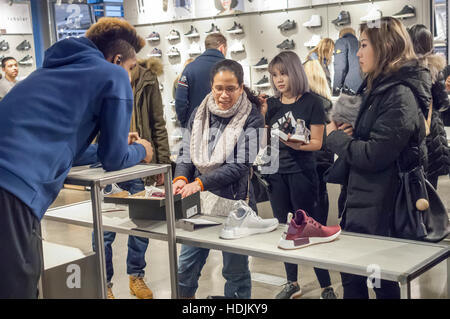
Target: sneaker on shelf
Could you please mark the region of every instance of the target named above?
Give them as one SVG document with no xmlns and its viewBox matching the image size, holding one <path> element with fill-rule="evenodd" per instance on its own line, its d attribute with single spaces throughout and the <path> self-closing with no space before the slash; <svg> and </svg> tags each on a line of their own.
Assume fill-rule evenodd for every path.
<svg viewBox="0 0 450 319">
<path fill-rule="evenodd" d="M 176 40 L 180 39 L 180 35 L 179 31 L 175 30 L 171 30 L 169 34 L 166 38 L 166 39 L 170 41 L 172 40 Z"/>
<path fill-rule="evenodd" d="M 294 41 L 292 40 L 286 39 L 275 47 L 284 50 L 290 50 L 294 49 L 295 45 Z"/>
<path fill-rule="evenodd" d="M 264 69 L 268 68 L 268 60 L 264 57 L 260 59 L 253 67 L 256 69 Z"/>
<path fill-rule="evenodd" d="M 249 206 L 245 204 L 231 212 L 230 213 L 224 225 L 224 227 L 221 231 L 220 238 L 225 239 L 235 239 L 244 237 L 249 236 L 255 234 L 271 232 L 277 228 L 279 224 L 277 218 L 263 219 L 256 214 Z"/>
<path fill-rule="evenodd" d="M 301 210 L 298 210 L 290 221 L 287 232 L 283 234 L 278 244 L 279 248 L 288 250 L 301 248 L 316 244 L 330 242 L 336 239 L 342 231 L 339 225 L 331 226 L 323 226 L 312 218 L 307 215 L 305 211 Z"/>
<path fill-rule="evenodd" d="M 308 48 L 312 48 L 316 47 L 319 43 L 321 39 L 320 35 L 313 35 L 311 39 L 308 41 L 304 43 L 304 46 Z"/>
<path fill-rule="evenodd" d="M 332 287 L 328 287 L 324 289 L 321 294 L 320 299 L 337 299 L 337 297 Z"/>
<path fill-rule="evenodd" d="M 270 85 L 269 78 L 265 75 L 264 74 L 263 78 L 262 78 L 255 84 L 253 85 L 256 87 L 270 87 Z"/>
<path fill-rule="evenodd" d="M 32 65 L 33 63 L 33 59 L 31 55 L 26 55 L 25 57 L 21 59 L 18 63 L 20 65 Z"/>
<path fill-rule="evenodd" d="M 278 299 L 294 299 L 300 297 L 302 293 L 301 288 L 297 285 L 290 281 L 288 281 L 284 286 L 282 290 L 277 294 L 275 298 Z"/>
<path fill-rule="evenodd" d="M 233 27 L 232 27 L 226 31 L 228 32 L 226 33 L 239 34 L 243 33 L 243 29 L 241 25 L 235 22 L 234 23 Z"/>
<path fill-rule="evenodd" d="M 113 183 L 106 186 L 103 190 L 103 194 L 106 195 L 111 195 L 119 193 L 125 191 L 120 187 L 119 187 L 117 183 Z"/>
<path fill-rule="evenodd" d="M 196 28 L 194 28 L 191 24 L 191 29 L 186 33 L 184 35 L 189 38 L 193 38 L 198 37 L 201 35 L 198 32 Z"/>
<path fill-rule="evenodd" d="M 308 21 L 304 23 L 303 22 L 303 26 L 309 28 L 321 27 L 322 25 L 322 19 L 320 15 L 312 15 L 309 21 Z"/>
<path fill-rule="evenodd" d="M 162 55 L 162 51 L 160 49 L 156 48 L 154 48 L 149 55 L 151 57 L 161 57 Z"/>
<path fill-rule="evenodd" d="M 367 22 L 381 19 L 382 15 L 382 12 L 377 8 L 373 6 L 366 15 L 360 18 L 361 21 L 363 22 Z"/>
<path fill-rule="evenodd" d="M 244 52 L 245 50 L 244 46 L 243 46 L 242 42 L 238 41 L 237 41 L 232 45 L 230 47 L 230 52 L 235 53 Z"/>
<path fill-rule="evenodd" d="M 173 100 L 169 102 L 169 105 L 174 106 L 175 106 L 175 100 Z"/>
<path fill-rule="evenodd" d="M 146 39 L 150 41 L 159 41 L 160 39 L 160 37 L 159 33 L 156 32 L 152 32 Z"/>
<path fill-rule="evenodd" d="M 162 91 L 164 90 L 164 87 L 162 83 L 159 83 L 159 90 Z"/>
<path fill-rule="evenodd" d="M 17 50 L 24 51 L 31 49 L 31 43 L 30 45 L 29 41 L 25 40 L 21 42 L 16 48 Z"/>
<path fill-rule="evenodd" d="M 0 40 L 0 51 L 5 51 L 9 50 L 10 47 L 8 42 L 6 40 L 2 40 L 1 42 Z"/>
<path fill-rule="evenodd" d="M 220 33 L 220 29 L 213 23 L 211 25 L 211 29 L 205 32 L 207 34 Z"/>
<path fill-rule="evenodd" d="M 399 19 L 401 19 L 412 18 L 416 16 L 416 10 L 414 6 L 410 5 L 406 5 L 402 8 L 403 9 L 392 16 L 393 17 Z"/>
<path fill-rule="evenodd" d="M 347 11 L 341 11 L 339 15 L 336 19 L 332 20 L 331 22 L 337 26 L 341 26 L 351 24 L 351 22 L 350 13 Z"/>
<path fill-rule="evenodd" d="M 280 25 L 277 27 L 282 31 L 288 31 L 294 29 L 296 27 L 296 23 L 293 19 L 292 21 L 288 19 Z"/>
<path fill-rule="evenodd" d="M 199 55 L 201 54 L 201 48 L 199 44 L 193 43 L 188 50 L 188 53 L 190 56 Z"/>
<path fill-rule="evenodd" d="M 129 283 L 130 293 L 135 296 L 139 299 L 153 299 L 153 293 L 146 284 L 143 277 L 131 276 L 129 278 Z"/>
<path fill-rule="evenodd" d="M 0 64 L 1 62 L 5 57 L 5 55 L 0 55 Z"/>
<path fill-rule="evenodd" d="M 179 51 L 176 47 L 173 47 L 168 51 L 167 55 L 170 57 L 175 57 L 180 56 L 180 52 Z"/>
</svg>

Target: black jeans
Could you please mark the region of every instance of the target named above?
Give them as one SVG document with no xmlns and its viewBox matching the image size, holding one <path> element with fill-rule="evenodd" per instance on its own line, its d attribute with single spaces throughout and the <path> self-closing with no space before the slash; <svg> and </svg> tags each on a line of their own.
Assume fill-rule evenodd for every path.
<svg viewBox="0 0 450 319">
<path fill-rule="evenodd" d="M 0 299 L 11 298 L 30 299 L 38 297 L 38 283 L 41 272 L 40 237 L 40 222 L 34 215 L 29 207 L 13 195 L 5 190 L 0 188 Z"/>
<path fill-rule="evenodd" d="M 368 289 L 367 284 L 367 277 L 357 275 L 353 275 L 345 273 L 341 273 L 341 277 L 344 293 L 343 299 L 369 299 Z M 380 286 L 377 288 L 373 288 L 375 292 L 377 299 L 400 299 L 400 288 L 398 283 L 396 282 L 384 280 L 380 280 Z"/>
<path fill-rule="evenodd" d="M 312 217 L 321 224 L 326 225 L 328 215 L 328 211 L 324 211 L 318 208 L 319 198 L 318 193 L 319 183 L 317 173 L 314 168 L 299 173 L 289 174 L 274 174 L 268 175 L 267 179 L 270 185 L 269 190 L 269 197 L 274 216 L 281 223 L 286 223 L 287 215 L 290 212 L 294 213 L 296 210 L 301 209 L 305 211 Z M 323 269 L 314 268 L 317 277 L 321 287 L 324 288 L 331 285 L 331 279 L 328 271 Z M 298 266 L 295 264 L 285 263 L 285 267 L 288 281 L 297 281 L 298 273 Z"/>
</svg>

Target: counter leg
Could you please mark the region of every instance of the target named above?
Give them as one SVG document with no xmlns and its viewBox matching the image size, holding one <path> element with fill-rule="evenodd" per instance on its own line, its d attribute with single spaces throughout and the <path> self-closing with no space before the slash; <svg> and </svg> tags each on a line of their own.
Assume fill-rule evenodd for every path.
<svg viewBox="0 0 450 319">
<path fill-rule="evenodd" d="M 411 286 L 410 281 L 406 279 L 404 282 L 400 282 L 400 289 L 401 299 L 411 299 Z"/>
<path fill-rule="evenodd" d="M 106 267 L 105 254 L 103 234 L 102 219 L 101 192 L 101 188 L 98 184 L 94 184 L 91 188 L 92 207 L 93 217 L 93 225 L 94 235 L 96 246 L 96 252 L 98 268 L 99 284 L 99 292 L 100 298 L 105 299 L 107 298 L 107 290 Z"/>
<path fill-rule="evenodd" d="M 176 242 L 175 225 L 175 221 L 174 200 L 172 194 L 173 193 L 172 186 L 172 176 L 171 167 L 169 164 L 167 167 L 167 171 L 164 175 L 165 194 L 166 194 L 165 198 L 166 216 L 168 236 L 169 258 L 170 275 L 171 283 L 171 287 L 172 299 L 176 299 L 179 297 L 178 290 L 178 283 L 177 272 L 178 268 L 177 263 L 177 253 Z"/>
</svg>

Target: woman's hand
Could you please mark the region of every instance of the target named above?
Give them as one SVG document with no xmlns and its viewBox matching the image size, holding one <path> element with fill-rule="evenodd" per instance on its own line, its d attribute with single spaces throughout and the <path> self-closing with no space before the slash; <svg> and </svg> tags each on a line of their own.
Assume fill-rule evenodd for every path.
<svg viewBox="0 0 450 319">
<path fill-rule="evenodd" d="M 182 197 L 183 198 L 184 198 L 193 194 L 197 192 L 201 191 L 201 187 L 197 181 L 194 181 L 194 182 L 184 185 L 180 192 Z"/>
<path fill-rule="evenodd" d="M 263 116 L 264 118 L 267 112 L 268 108 L 268 106 L 267 102 L 268 96 L 266 94 L 261 94 L 257 96 L 261 104 L 261 108 L 260 111 Z"/>
<path fill-rule="evenodd" d="M 288 140 L 286 141 L 280 138 L 280 141 L 286 145 L 286 146 L 290 147 L 295 150 L 301 150 L 301 148 L 304 144 L 305 145 L 307 144 L 301 141 L 295 141 L 289 140 L 291 136 L 291 134 L 288 134 Z"/>
<path fill-rule="evenodd" d="M 338 129 L 337 124 L 333 121 L 331 121 L 328 125 L 327 123 L 326 131 L 328 137 L 332 132 L 337 130 Z"/>
<path fill-rule="evenodd" d="M 187 185 L 186 181 L 179 179 L 181 180 L 177 180 L 174 184 L 173 182 L 173 194 L 176 195 L 180 193 L 183 188 Z"/>
<path fill-rule="evenodd" d="M 338 128 L 339 130 L 343 130 L 347 135 L 352 136 L 353 134 L 353 129 L 352 125 L 347 123 L 345 123 L 341 124 Z"/>
</svg>

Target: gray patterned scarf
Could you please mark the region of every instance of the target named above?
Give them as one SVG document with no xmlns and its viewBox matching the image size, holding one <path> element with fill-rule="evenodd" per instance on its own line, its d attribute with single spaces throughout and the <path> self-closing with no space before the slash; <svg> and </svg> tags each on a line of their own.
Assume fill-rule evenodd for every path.
<svg viewBox="0 0 450 319">
<path fill-rule="evenodd" d="M 244 125 L 252 109 L 252 105 L 244 91 L 235 104 L 229 110 L 222 110 L 217 106 L 211 93 L 207 95 L 198 108 L 194 119 L 191 136 L 190 147 L 191 158 L 193 163 L 202 175 L 221 166 L 232 153 L 243 130 Z M 210 136 L 210 115 L 211 113 L 219 117 L 226 118 L 232 118 L 223 131 L 210 157 L 208 145 Z"/>
</svg>

